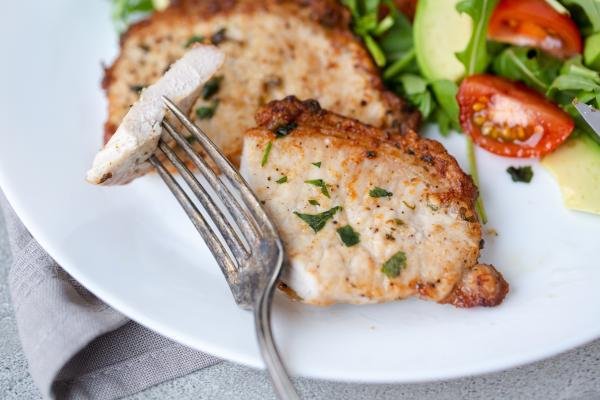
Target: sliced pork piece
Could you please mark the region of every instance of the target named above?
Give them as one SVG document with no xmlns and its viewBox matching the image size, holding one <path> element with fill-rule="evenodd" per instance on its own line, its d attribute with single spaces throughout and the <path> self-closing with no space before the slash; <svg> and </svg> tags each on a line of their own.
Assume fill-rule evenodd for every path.
<svg viewBox="0 0 600 400">
<path fill-rule="evenodd" d="M 153 14 L 150 18 L 132 26 L 122 37 L 120 55 L 106 72 L 104 83 L 109 103 L 106 138 L 113 134 L 131 105 L 137 100 L 139 88 L 154 83 L 172 62 L 183 55 L 188 45 L 197 41 L 216 43 L 227 55 L 227 60 L 219 75 L 220 79 L 192 108 L 190 116 L 234 162 L 238 163 L 241 152 L 243 133 L 254 124 L 254 115 L 258 107 L 270 101 L 292 95 L 302 98 L 315 98 L 326 108 L 344 115 L 351 115 L 366 123 L 396 132 L 418 128 L 419 113 L 411 109 L 404 101 L 385 89 L 377 69 L 361 41 L 352 34 L 348 11 L 336 0 L 178 0 L 166 11 Z"/>
<path fill-rule="evenodd" d="M 323 110 L 315 100 L 301 102 L 294 98 L 269 103 L 257 113 L 258 128 L 247 131 L 242 157 L 242 173 L 274 219 L 285 244 L 290 263 L 282 278 L 284 284 L 306 303 L 324 305 L 340 302 L 359 304 L 384 302 L 413 296 L 461 307 L 494 306 L 501 303 L 508 290 L 508 284 L 493 267 L 478 264 L 482 229 L 473 207 L 477 193 L 472 181 L 438 142 L 420 138 L 414 132 L 401 136 L 390 136 L 380 130 Z"/>
<path fill-rule="evenodd" d="M 87 179 L 90 183 L 109 185 L 126 183 L 147 171 L 149 165 L 146 160 L 155 152 L 162 131 L 161 122 L 165 115 L 165 108 L 163 103 L 162 96 L 166 96 L 173 100 L 178 106 L 187 112 L 199 96 L 204 84 L 214 75 L 224 62 L 224 55 L 216 46 L 198 45 L 191 49 L 166 72 L 163 77 L 143 91 L 139 100 L 129 109 L 114 135 L 97 155 L 94 160 L 93 165 L 87 175 Z"/>
</svg>

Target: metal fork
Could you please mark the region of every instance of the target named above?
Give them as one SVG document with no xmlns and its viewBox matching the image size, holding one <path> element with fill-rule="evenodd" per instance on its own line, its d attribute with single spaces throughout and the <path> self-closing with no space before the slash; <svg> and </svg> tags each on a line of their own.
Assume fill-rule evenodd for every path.
<svg viewBox="0 0 600 400">
<path fill-rule="evenodd" d="M 164 155 L 180 174 L 206 212 L 219 233 L 219 237 L 201 213 L 196 205 L 155 154 L 149 160 L 176 198 L 210 249 L 225 276 L 237 305 L 253 312 L 258 344 L 276 394 L 281 399 L 299 399 L 275 345 L 271 328 L 271 305 L 274 292 L 282 267 L 284 252 L 281 240 L 274 225 L 245 181 L 204 132 L 190 121 L 185 115 L 170 99 L 162 97 L 166 106 L 201 145 L 206 154 L 222 172 L 218 176 L 204 158 L 197 154 L 186 138 L 165 118 L 162 122 L 163 129 L 185 153 L 214 191 L 225 207 L 220 206 L 187 167 L 185 163 L 164 140 L 159 141 L 158 151 Z M 225 179 L 237 193 L 241 203 L 225 183 Z"/>
</svg>

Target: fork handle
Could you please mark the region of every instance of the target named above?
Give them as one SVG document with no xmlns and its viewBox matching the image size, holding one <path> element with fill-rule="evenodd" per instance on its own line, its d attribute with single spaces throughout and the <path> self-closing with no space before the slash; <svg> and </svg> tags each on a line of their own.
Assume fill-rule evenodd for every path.
<svg viewBox="0 0 600 400">
<path fill-rule="evenodd" d="M 271 305 L 276 283 L 276 278 L 269 283 L 268 287 L 259 298 L 254 310 L 255 325 L 259 347 L 277 397 L 281 400 L 301 400 L 295 389 L 280 356 L 273 338 L 271 326 Z"/>
</svg>

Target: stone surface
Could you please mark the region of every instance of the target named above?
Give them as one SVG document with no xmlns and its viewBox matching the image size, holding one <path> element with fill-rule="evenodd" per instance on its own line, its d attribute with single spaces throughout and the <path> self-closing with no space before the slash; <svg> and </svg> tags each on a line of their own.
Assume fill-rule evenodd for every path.
<svg viewBox="0 0 600 400">
<path fill-rule="evenodd" d="M 559 356 L 534 364 L 495 374 L 444 382 L 402 385 L 374 385 L 337 383 L 303 379 L 298 379 L 297 384 L 303 399 L 385 400 L 389 399 L 450 400 L 458 399 L 471 400 L 519 399 L 548 400 L 600 400 L 600 339 L 592 343 Z M 226 362 L 194 373 L 188 376 L 164 383 L 127 398 L 129 400 L 167 399 L 188 400 L 208 399 L 215 400 L 259 400 L 274 399 L 267 377 L 263 372 Z M 2 217 L 0 212 L 0 398 L 4 400 L 20 400 L 39 399 L 40 395 L 27 371 L 27 363 L 21 350 L 8 292 L 6 278 L 10 261 L 10 254 Z"/>
</svg>

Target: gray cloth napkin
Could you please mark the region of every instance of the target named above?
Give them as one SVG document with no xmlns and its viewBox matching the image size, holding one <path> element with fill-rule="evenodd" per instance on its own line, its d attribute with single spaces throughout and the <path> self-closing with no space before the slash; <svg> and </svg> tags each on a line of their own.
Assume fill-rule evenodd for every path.
<svg viewBox="0 0 600 400">
<path fill-rule="evenodd" d="M 21 343 L 29 364 L 31 375 L 45 398 L 68 399 L 114 399 L 135 393 L 154 385 L 218 363 L 219 359 L 177 344 L 143 327 L 107 306 L 69 276 L 56 263 L 39 245 L 22 224 L 0 191 L 0 207 L 4 212 L 13 258 L 13 262 L 9 272 L 9 286 Z"/>
</svg>

